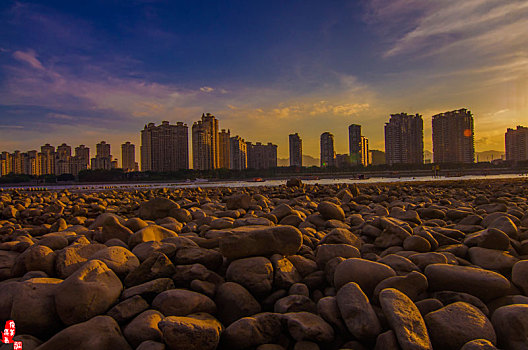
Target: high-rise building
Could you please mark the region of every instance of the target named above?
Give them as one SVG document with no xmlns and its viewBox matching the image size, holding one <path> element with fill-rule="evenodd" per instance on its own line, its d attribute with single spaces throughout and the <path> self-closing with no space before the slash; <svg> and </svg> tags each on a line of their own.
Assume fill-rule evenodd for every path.
<svg viewBox="0 0 528 350">
<path fill-rule="evenodd" d="M 44 146 L 41 146 L 41 152 L 42 156 L 41 163 L 41 173 L 45 175 L 50 175 L 55 174 L 55 147 L 54 147 L 49 144 L 45 144 Z"/>
<path fill-rule="evenodd" d="M 302 140 L 297 133 L 294 134 L 290 134 L 289 137 L 289 156 L 290 166 L 302 167 Z"/>
<path fill-rule="evenodd" d="M 351 124 L 348 129 L 349 137 L 349 152 L 351 163 L 354 165 L 358 165 L 362 164 L 362 146 L 361 125 Z"/>
<path fill-rule="evenodd" d="M 466 109 L 460 109 L 434 115 L 432 119 L 433 159 L 435 163 L 473 163 L 475 159 L 473 117 L 470 111 Z"/>
<path fill-rule="evenodd" d="M 127 142 L 121 145 L 122 161 L 122 169 L 126 172 L 134 171 L 135 169 L 135 145 L 129 142 Z"/>
<path fill-rule="evenodd" d="M 229 169 L 230 167 L 230 150 L 231 146 L 230 145 L 230 130 L 228 130 L 222 129 L 220 133 L 218 134 L 219 140 L 219 168 Z"/>
<path fill-rule="evenodd" d="M 3 176 L 7 175 L 11 173 L 12 173 L 12 157 L 10 153 L 5 151 L 1 153 L 0 160 L 0 175 Z"/>
<path fill-rule="evenodd" d="M 524 161 L 528 160 L 528 127 L 519 126 L 515 129 L 508 128 L 505 134 L 505 141 L 506 161 Z"/>
<path fill-rule="evenodd" d="M 57 147 L 56 155 L 55 174 L 58 175 L 67 174 L 71 174 L 71 147 L 64 143 Z"/>
<path fill-rule="evenodd" d="M 235 136 L 230 138 L 230 169 L 241 170 L 247 168 L 247 145 L 243 138 L 242 140 L 239 136 Z"/>
<path fill-rule="evenodd" d="M 277 145 L 270 143 L 265 145 L 259 142 L 253 144 L 250 142 L 246 142 L 247 148 L 247 168 L 254 169 L 265 169 L 277 167 Z"/>
<path fill-rule="evenodd" d="M 368 140 L 366 137 L 362 136 L 361 137 L 360 146 L 361 144 L 360 153 L 361 157 L 360 164 L 364 166 L 368 166 L 370 163 L 370 156 L 369 149 Z"/>
<path fill-rule="evenodd" d="M 324 132 L 320 138 L 320 161 L 321 167 L 335 166 L 335 160 L 334 139 L 334 135 L 328 132 Z"/>
<path fill-rule="evenodd" d="M 23 162 L 23 158 L 22 154 L 19 150 L 15 150 L 13 154 L 12 155 L 12 172 L 15 174 L 23 174 L 24 165 Z"/>
<path fill-rule="evenodd" d="M 389 122 L 385 124 L 385 148 L 386 162 L 390 165 L 398 163 L 409 164 L 423 164 L 423 120 L 421 115 L 417 114 L 413 116 L 406 113 L 391 114 Z"/>
<path fill-rule="evenodd" d="M 193 169 L 202 170 L 209 170 L 219 168 L 219 141 L 218 132 L 219 124 L 217 119 L 209 113 L 206 114 L 202 114 L 201 120 L 194 123 L 192 127 L 192 140 L 193 162 Z"/>
<path fill-rule="evenodd" d="M 91 159 L 91 169 L 96 170 L 98 169 L 109 170 L 113 168 L 112 161 L 113 163 L 110 144 L 108 144 L 104 141 L 102 141 L 96 145 L 96 156 Z"/>
<path fill-rule="evenodd" d="M 189 169 L 188 131 L 187 125 L 182 122 L 177 122 L 176 125 L 172 125 L 167 121 L 163 121 L 161 125 L 157 126 L 153 123 L 147 124 L 141 132 L 141 167 L 142 171 L 168 172 L 173 172 L 182 169 Z"/>
<path fill-rule="evenodd" d="M 78 175 L 80 171 L 88 169 L 90 162 L 90 149 L 84 145 L 81 145 L 75 148 L 75 155 L 71 159 L 71 173 L 76 176 Z"/>
</svg>

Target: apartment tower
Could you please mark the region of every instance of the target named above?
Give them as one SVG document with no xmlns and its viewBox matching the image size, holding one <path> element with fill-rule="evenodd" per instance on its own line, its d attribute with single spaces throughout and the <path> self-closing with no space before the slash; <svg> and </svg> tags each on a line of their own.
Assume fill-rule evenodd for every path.
<svg viewBox="0 0 528 350">
<path fill-rule="evenodd" d="M 321 167 L 335 166 L 335 160 L 334 139 L 334 135 L 328 132 L 324 132 L 320 137 L 320 161 Z"/>
<path fill-rule="evenodd" d="M 219 139 L 218 132 L 219 124 L 217 119 L 209 113 L 206 114 L 202 114 L 201 120 L 194 123 L 192 127 L 192 141 L 193 163 L 193 169 L 202 170 L 209 170 L 219 168 Z"/>
<path fill-rule="evenodd" d="M 385 124 L 385 146 L 386 162 L 390 165 L 399 163 L 408 164 L 423 164 L 423 121 L 422 116 L 418 114 L 414 115 L 409 115 L 406 113 L 391 114 L 389 122 Z"/>
<path fill-rule="evenodd" d="M 508 128 L 505 134 L 505 141 L 506 161 L 524 161 L 528 160 L 528 127 L 519 126 L 515 129 Z"/>
<path fill-rule="evenodd" d="M 222 129 L 219 133 L 218 135 L 219 139 L 219 168 L 229 169 L 230 167 L 230 130 L 228 130 Z"/>
<path fill-rule="evenodd" d="M 433 159 L 435 163 L 473 163 L 475 160 L 474 137 L 474 121 L 471 112 L 466 109 L 461 109 L 433 115 L 432 120 Z"/>
<path fill-rule="evenodd" d="M 238 136 L 230 137 L 230 169 L 238 170 L 247 169 L 247 145 L 245 141 Z"/>
<path fill-rule="evenodd" d="M 302 140 L 297 133 L 294 134 L 290 134 L 289 137 L 289 158 L 290 166 L 302 167 Z"/>
<path fill-rule="evenodd" d="M 140 148 L 141 156 L 141 171 L 167 172 L 173 172 L 182 169 L 189 169 L 188 131 L 188 126 L 181 121 L 171 125 L 168 121 L 164 121 L 158 127 L 153 123 L 147 124 L 141 132 L 141 144 Z"/>
</svg>

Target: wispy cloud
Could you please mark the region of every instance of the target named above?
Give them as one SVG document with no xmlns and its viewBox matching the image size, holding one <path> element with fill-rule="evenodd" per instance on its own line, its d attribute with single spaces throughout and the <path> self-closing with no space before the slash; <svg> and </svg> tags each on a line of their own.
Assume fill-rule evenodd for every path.
<svg viewBox="0 0 528 350">
<path fill-rule="evenodd" d="M 24 62 L 28 64 L 32 67 L 39 70 L 44 70 L 44 68 L 41 62 L 37 59 L 35 51 L 30 49 L 31 50 L 23 51 L 16 51 L 13 53 L 13 57 L 18 60 Z"/>
<path fill-rule="evenodd" d="M 201 87 L 200 90 L 201 91 L 207 93 L 213 92 L 215 89 L 211 87 L 207 86 L 203 86 L 205 87 Z"/>
</svg>

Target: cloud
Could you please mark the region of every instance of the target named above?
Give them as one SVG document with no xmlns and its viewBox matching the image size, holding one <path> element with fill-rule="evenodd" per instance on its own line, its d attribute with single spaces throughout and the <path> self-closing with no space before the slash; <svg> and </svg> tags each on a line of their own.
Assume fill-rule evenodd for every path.
<svg viewBox="0 0 528 350">
<path fill-rule="evenodd" d="M 203 86 L 205 87 L 201 87 L 200 90 L 201 91 L 207 93 L 209 93 L 214 91 L 214 88 L 207 86 Z"/>
<path fill-rule="evenodd" d="M 39 70 L 44 70 L 44 68 L 41 62 L 36 58 L 36 54 L 35 51 L 30 49 L 31 50 L 25 51 L 27 52 L 21 51 L 16 51 L 13 53 L 13 57 L 18 60 L 27 63 L 32 67 Z"/>
<path fill-rule="evenodd" d="M 24 127 L 25 126 L 17 125 L 0 125 L 0 129 L 23 129 Z"/>
</svg>

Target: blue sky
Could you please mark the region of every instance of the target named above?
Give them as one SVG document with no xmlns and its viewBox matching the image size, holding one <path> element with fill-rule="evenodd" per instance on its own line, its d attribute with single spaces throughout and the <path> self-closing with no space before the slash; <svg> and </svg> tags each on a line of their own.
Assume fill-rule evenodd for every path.
<svg viewBox="0 0 528 350">
<path fill-rule="evenodd" d="M 139 131 L 146 122 L 183 121 L 190 125 L 206 111 L 219 117 L 221 127 L 250 141 L 274 142 L 279 145 L 279 157 L 288 157 L 288 133 L 299 132 L 303 140 L 304 153 L 319 157 L 319 135 L 326 130 L 335 134 L 337 153 L 347 152 L 347 125 L 361 123 L 372 148 L 383 149 L 383 127 L 390 113 L 404 112 L 424 114 L 425 148 L 431 149 L 430 122 L 432 114 L 466 107 L 474 113 L 476 150 L 503 150 L 505 128 L 528 124 L 528 2 L 519 0 L 455 0 L 245 1 L 51 1 L 5 1 L 0 2 L 0 150 L 31 150 L 47 142 L 55 145 L 65 142 L 73 146 L 83 143 L 95 150 L 95 143 L 105 139 L 112 144 L 114 154 L 119 157 L 118 146 L 126 140 L 139 145 Z"/>
</svg>

